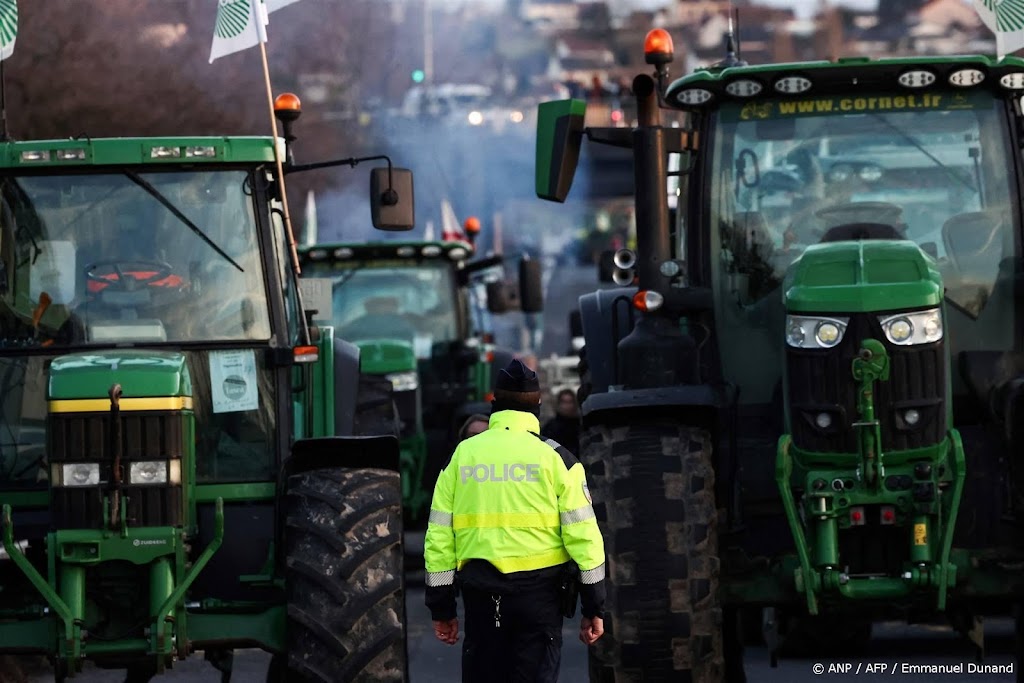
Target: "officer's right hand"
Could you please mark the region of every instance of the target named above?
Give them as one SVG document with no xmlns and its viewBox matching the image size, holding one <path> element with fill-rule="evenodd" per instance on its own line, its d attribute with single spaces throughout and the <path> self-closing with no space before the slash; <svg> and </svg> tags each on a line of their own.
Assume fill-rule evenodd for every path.
<svg viewBox="0 0 1024 683">
<path fill-rule="evenodd" d="M 592 618 L 582 617 L 580 627 L 580 641 L 589 646 L 596 642 L 604 634 L 603 618 L 596 616 Z"/>
<path fill-rule="evenodd" d="M 434 621 L 433 623 L 435 634 L 438 640 L 447 644 L 451 645 L 457 642 L 459 634 L 458 619 L 457 618 L 447 621 Z"/>
</svg>

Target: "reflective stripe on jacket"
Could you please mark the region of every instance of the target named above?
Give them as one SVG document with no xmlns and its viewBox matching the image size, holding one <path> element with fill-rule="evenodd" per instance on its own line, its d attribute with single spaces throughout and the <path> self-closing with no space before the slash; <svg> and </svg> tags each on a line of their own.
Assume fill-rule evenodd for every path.
<svg viewBox="0 0 1024 683">
<path fill-rule="evenodd" d="M 492 414 L 487 431 L 462 442 L 440 474 L 434 490 L 425 541 L 426 586 L 431 587 L 451 585 L 456 571 L 471 559 L 487 560 L 503 573 L 534 570 L 562 564 L 572 559 L 580 567 L 582 583 L 598 583 L 605 575 L 603 539 L 596 522 L 582 464 L 572 454 L 554 442 L 538 437 L 539 419 L 531 413 L 507 410 Z"/>
</svg>

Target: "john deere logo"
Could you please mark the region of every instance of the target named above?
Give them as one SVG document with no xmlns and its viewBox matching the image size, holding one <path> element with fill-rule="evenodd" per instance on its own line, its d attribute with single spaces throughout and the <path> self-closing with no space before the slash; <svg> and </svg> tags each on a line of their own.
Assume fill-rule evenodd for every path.
<svg viewBox="0 0 1024 683">
<path fill-rule="evenodd" d="M 10 56 L 8 50 L 13 48 L 17 33 L 18 19 L 18 13 L 16 0 L 0 0 L 0 48 L 4 53 L 3 57 Z"/>
<path fill-rule="evenodd" d="M 995 30 L 1002 32 L 1009 32 L 1021 30 L 1024 26 L 1024 15 L 1021 11 L 1021 0 L 980 0 L 979 13 L 991 29 L 990 17 L 994 16 L 996 24 Z M 983 7 L 986 13 L 980 12 Z"/>
<path fill-rule="evenodd" d="M 242 34 L 248 25 L 251 9 L 251 0 L 219 0 L 215 29 L 215 34 L 218 38 L 227 39 L 234 38 Z"/>
<path fill-rule="evenodd" d="M 244 397 L 247 391 L 247 383 L 245 379 L 238 375 L 230 375 L 223 380 L 223 391 L 226 398 L 233 400 L 238 400 Z"/>
</svg>

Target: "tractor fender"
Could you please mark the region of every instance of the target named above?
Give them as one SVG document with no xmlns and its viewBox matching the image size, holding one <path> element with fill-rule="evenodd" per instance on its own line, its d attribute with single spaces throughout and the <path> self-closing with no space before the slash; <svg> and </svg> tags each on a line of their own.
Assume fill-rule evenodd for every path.
<svg viewBox="0 0 1024 683">
<path fill-rule="evenodd" d="M 358 397 L 360 366 L 360 352 L 358 346 L 349 342 L 335 338 L 333 351 L 334 359 L 334 381 L 335 399 L 334 404 L 335 416 L 335 435 L 346 436 L 354 434 L 354 423 Z"/>
<path fill-rule="evenodd" d="M 398 437 L 391 435 L 377 436 L 340 436 L 300 439 L 294 442 L 290 453 L 283 464 L 283 478 L 286 482 L 288 476 L 314 470 L 340 467 L 357 469 L 362 468 L 378 468 L 399 471 L 400 453 Z"/>
<path fill-rule="evenodd" d="M 724 391 L 707 384 L 700 384 L 591 393 L 584 401 L 581 407 L 581 416 L 584 424 L 628 421 L 630 412 L 641 411 L 647 417 L 654 415 L 665 415 L 674 420 L 681 419 L 685 414 L 687 423 L 706 428 L 714 434 L 720 416 L 728 405 Z"/>
<path fill-rule="evenodd" d="M 621 384 L 614 375 L 617 350 L 617 343 L 631 331 L 637 317 L 631 303 L 633 294 L 638 291 L 636 287 L 624 287 L 620 288 L 604 289 L 579 296 L 579 308 L 587 360 L 590 376 L 591 392 L 602 393 L 609 391 L 609 385 Z"/>
</svg>

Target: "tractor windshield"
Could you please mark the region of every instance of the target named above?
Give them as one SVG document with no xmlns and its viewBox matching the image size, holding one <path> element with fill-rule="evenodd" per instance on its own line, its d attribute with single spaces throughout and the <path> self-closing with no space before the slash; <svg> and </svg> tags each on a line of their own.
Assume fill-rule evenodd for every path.
<svg viewBox="0 0 1024 683">
<path fill-rule="evenodd" d="M 779 364 L 769 360 L 781 353 L 782 327 L 780 285 L 787 268 L 810 244 L 846 239 L 879 238 L 912 240 L 935 259 L 947 289 L 951 332 L 961 328 L 959 345 L 994 349 L 1011 347 L 1012 326 L 998 323 L 1012 315 L 1012 288 L 997 286 L 1009 280 L 1015 245 L 1012 163 L 1004 103 L 985 93 L 935 92 L 900 96 L 807 98 L 723 104 L 714 121 L 709 215 L 719 304 L 722 322 L 764 335 L 764 356 L 751 350 L 757 344 L 748 336 L 736 354 L 737 364 L 723 363 L 741 372 L 750 360 L 748 380 Z M 756 382 L 767 402 L 773 382 Z"/>
<path fill-rule="evenodd" d="M 89 175 L 37 175 L 5 176 L 0 182 L 0 348 L 191 341 L 265 340 L 270 338 L 269 316 L 248 174 L 244 170 L 176 172 L 125 172 Z"/>
<path fill-rule="evenodd" d="M 435 344 L 454 341 L 459 338 L 456 287 L 451 266 L 443 262 L 411 263 L 404 261 L 356 265 L 339 271 L 336 264 L 331 264 L 333 284 L 333 323 L 340 338 L 355 342 L 377 339 L 399 339 L 412 343 L 418 358 L 428 358 Z M 307 266 L 308 274 L 315 274 L 319 264 Z"/>
<path fill-rule="evenodd" d="M 47 362 L 55 355 L 103 346 L 195 342 L 250 342 L 270 339 L 269 310 L 248 171 L 238 170 L 171 172 L 134 171 L 84 175 L 8 175 L 0 178 L 0 488 L 45 486 L 46 479 Z M 198 481 L 249 481 L 268 477 L 273 468 L 274 398 L 272 372 L 254 349 L 191 349 L 188 358 L 198 428 L 195 435 Z M 258 388 L 253 403 L 219 401 L 213 382 L 226 364 L 239 361 Z"/>
</svg>

